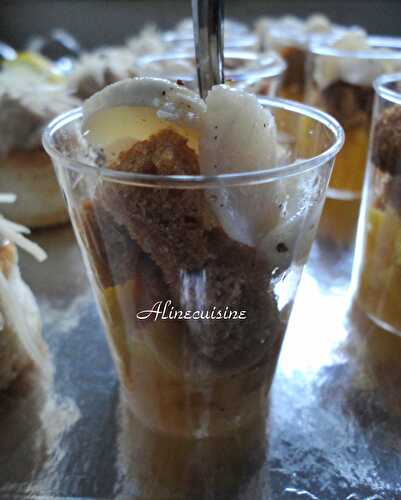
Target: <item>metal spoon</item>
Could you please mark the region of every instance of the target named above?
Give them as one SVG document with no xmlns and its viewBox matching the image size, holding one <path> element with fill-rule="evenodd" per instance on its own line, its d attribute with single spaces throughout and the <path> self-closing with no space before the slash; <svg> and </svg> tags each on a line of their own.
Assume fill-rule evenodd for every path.
<svg viewBox="0 0 401 500">
<path fill-rule="evenodd" d="M 224 41 L 223 32 L 224 10 L 224 0 L 192 0 L 192 11 L 194 27 L 194 35 L 199 91 L 202 98 L 206 97 L 208 92 L 214 85 L 224 83 Z"/>
</svg>

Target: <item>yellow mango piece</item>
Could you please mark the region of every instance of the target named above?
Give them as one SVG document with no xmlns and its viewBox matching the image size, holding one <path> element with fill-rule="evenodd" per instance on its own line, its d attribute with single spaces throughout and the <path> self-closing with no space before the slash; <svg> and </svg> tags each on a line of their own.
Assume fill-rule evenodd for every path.
<svg viewBox="0 0 401 500">
<path fill-rule="evenodd" d="M 383 211 L 372 207 L 368 214 L 368 224 L 364 250 L 361 277 L 357 294 L 357 301 L 366 312 L 380 321 L 401 332 L 401 219 L 396 213 L 389 210 Z"/>
<path fill-rule="evenodd" d="M 329 188 L 334 190 L 345 191 L 359 195 L 362 189 L 367 157 L 369 138 L 369 130 L 365 127 L 360 127 L 345 131 L 345 142 L 343 147 L 337 155 Z"/>
<path fill-rule="evenodd" d="M 348 200 L 343 200 L 331 198 L 327 198 L 323 209 L 320 221 L 317 238 L 341 248 L 348 248 L 353 244 L 355 236 L 359 213 L 360 199 Z"/>
</svg>

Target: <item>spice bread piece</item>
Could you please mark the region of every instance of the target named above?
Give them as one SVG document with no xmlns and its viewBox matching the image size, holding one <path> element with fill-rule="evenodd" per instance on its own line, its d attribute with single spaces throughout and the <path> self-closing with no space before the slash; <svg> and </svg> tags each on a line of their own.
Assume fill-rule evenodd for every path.
<svg viewBox="0 0 401 500">
<path fill-rule="evenodd" d="M 192 341 L 203 355 L 213 362 L 231 366 L 252 363 L 268 350 L 284 332 L 279 316 L 276 300 L 270 286 L 271 273 L 268 265 L 257 253 L 255 249 L 228 238 L 222 229 L 216 228 L 207 233 L 208 258 L 202 270 L 189 273 L 182 278 L 181 290 L 185 290 L 185 301 L 181 300 L 181 307 L 192 310 L 212 311 L 214 307 L 221 312 L 227 310 L 235 315 L 229 319 L 219 320 L 201 319 L 192 322 L 189 331 Z M 242 314 L 243 319 L 239 319 L 238 314 Z"/>
<path fill-rule="evenodd" d="M 291 47 L 286 47 L 281 50 L 281 54 L 287 64 L 287 70 L 285 71 L 282 84 L 284 88 L 290 87 L 303 93 L 305 86 L 305 74 L 306 52 L 303 48 L 299 48 L 295 46 L 289 46 Z"/>
<path fill-rule="evenodd" d="M 125 283 L 134 273 L 138 263 L 140 250 L 136 244 L 130 237 L 126 228 L 117 224 L 112 216 L 99 204 L 86 200 L 83 204 L 79 214 L 79 218 L 85 237 L 85 243 L 93 260 L 95 275 L 102 287 L 106 288 Z"/>
<path fill-rule="evenodd" d="M 386 172 L 392 176 L 401 176 L 401 106 L 395 105 L 384 110 L 378 119 L 376 123 L 374 131 L 373 152 L 373 162 L 381 171 Z"/>
<path fill-rule="evenodd" d="M 203 191 L 197 190 L 130 186 L 116 183 L 106 183 L 101 189 L 101 198 L 105 206 L 117 223 L 126 227 L 130 235 L 153 260 L 163 269 L 163 273 L 168 284 L 177 287 L 180 271 L 201 269 L 207 257 L 205 211 L 206 204 Z M 165 129 L 147 140 L 138 142 L 131 148 L 120 154 L 119 160 L 110 167 L 120 171 L 162 175 L 199 175 L 199 167 L 197 155 L 187 144 L 187 139 L 170 129 Z"/>
<path fill-rule="evenodd" d="M 338 80 L 332 83 L 321 91 L 324 106 L 327 112 L 334 116 L 341 124 L 344 128 L 348 129 L 361 126 L 370 122 L 373 107 L 374 91 L 371 86 L 360 85 L 356 85 L 343 81 Z"/>
<path fill-rule="evenodd" d="M 167 300 L 169 296 L 161 271 L 154 263 L 150 257 L 144 253 L 138 245 L 129 235 L 125 227 L 117 224 L 113 218 L 102 206 L 97 199 L 91 201 L 87 200 L 83 203 L 79 215 L 87 247 L 92 259 L 92 269 L 101 287 L 108 288 L 124 285 L 128 282 L 132 281 L 133 316 L 136 311 L 149 310 L 160 300 Z"/>
</svg>

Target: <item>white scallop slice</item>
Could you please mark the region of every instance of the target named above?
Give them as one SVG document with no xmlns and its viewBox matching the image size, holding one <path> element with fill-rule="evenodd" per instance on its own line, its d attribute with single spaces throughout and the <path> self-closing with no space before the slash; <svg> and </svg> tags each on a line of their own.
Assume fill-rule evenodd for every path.
<svg viewBox="0 0 401 500">
<path fill-rule="evenodd" d="M 299 175 L 287 178 L 282 180 L 279 194 L 281 198 L 281 209 L 279 220 L 276 226 L 265 234 L 257 243 L 257 250 L 266 257 L 271 264 L 281 270 L 287 269 L 293 258 L 303 262 L 308 254 L 314 237 L 320 213 L 319 192 L 317 185 L 319 174 L 316 170 L 310 170 Z"/>
<path fill-rule="evenodd" d="M 207 111 L 202 116 L 200 132 L 199 155 L 201 174 L 208 175 L 266 170 L 277 166 L 278 158 L 277 133 L 275 121 L 271 112 L 261 106 L 255 96 L 226 86 L 214 86 L 206 99 Z M 208 198 L 213 210 L 227 234 L 234 239 L 247 245 L 256 246 L 257 242 L 266 232 L 278 223 L 280 208 L 280 196 L 277 197 L 279 186 L 278 182 L 254 186 L 221 187 L 208 191 Z"/>
<path fill-rule="evenodd" d="M 205 104 L 195 92 L 166 80 L 156 78 L 145 77 L 127 79 L 108 86 L 88 99 L 83 106 L 83 118 L 82 131 L 86 139 L 92 146 L 105 149 L 109 153 L 116 154 L 116 145 L 122 145 L 149 138 L 149 136 L 167 127 L 173 128 L 188 138 L 190 146 L 197 149 L 198 140 L 197 133 L 200 117 L 205 111 Z"/>
</svg>

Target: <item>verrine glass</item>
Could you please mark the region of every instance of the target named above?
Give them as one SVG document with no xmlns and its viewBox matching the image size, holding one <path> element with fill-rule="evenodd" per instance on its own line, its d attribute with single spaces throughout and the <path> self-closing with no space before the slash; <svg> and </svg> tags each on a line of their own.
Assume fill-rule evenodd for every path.
<svg viewBox="0 0 401 500">
<path fill-rule="evenodd" d="M 362 187 L 367 159 L 374 95 L 373 80 L 384 73 L 394 72 L 394 67 L 401 71 L 401 40 L 387 37 L 369 37 L 370 50 L 354 51 L 334 48 L 327 44 L 316 44 L 311 47 L 308 65 L 307 102 L 329 113 L 339 121 L 345 132 L 345 144 L 337 158 L 330 184 L 319 230 L 319 237 L 342 248 L 352 247 L 354 243 L 359 211 Z"/>
<path fill-rule="evenodd" d="M 54 163 L 97 300 L 109 343 L 128 404 L 136 418 L 147 428 L 164 434 L 192 439 L 211 438 L 249 430 L 263 415 L 288 320 L 303 266 L 308 256 L 318 223 L 334 159 L 343 142 L 343 131 L 336 121 L 324 113 L 309 107 L 275 99 L 261 99 L 261 103 L 273 112 L 288 154 L 286 163 L 265 171 L 246 171 L 215 176 L 185 175 L 162 175 L 119 171 L 98 166 L 92 162 L 81 133 L 82 113 L 79 109 L 61 116 L 51 123 L 44 134 L 44 145 Z M 187 167 L 195 160 L 196 147 L 181 150 L 177 153 L 172 146 L 162 155 L 165 161 L 173 160 Z M 139 143 L 135 162 L 144 151 L 145 143 Z M 165 134 L 177 134 L 166 125 Z M 153 147 L 154 136 L 145 145 Z M 257 245 L 251 238 L 257 234 Z"/>
<path fill-rule="evenodd" d="M 371 142 L 358 229 L 357 247 L 354 267 L 355 301 L 369 318 L 380 327 L 401 335 L 401 74 L 381 76 L 374 84 L 376 93 Z"/>
</svg>

